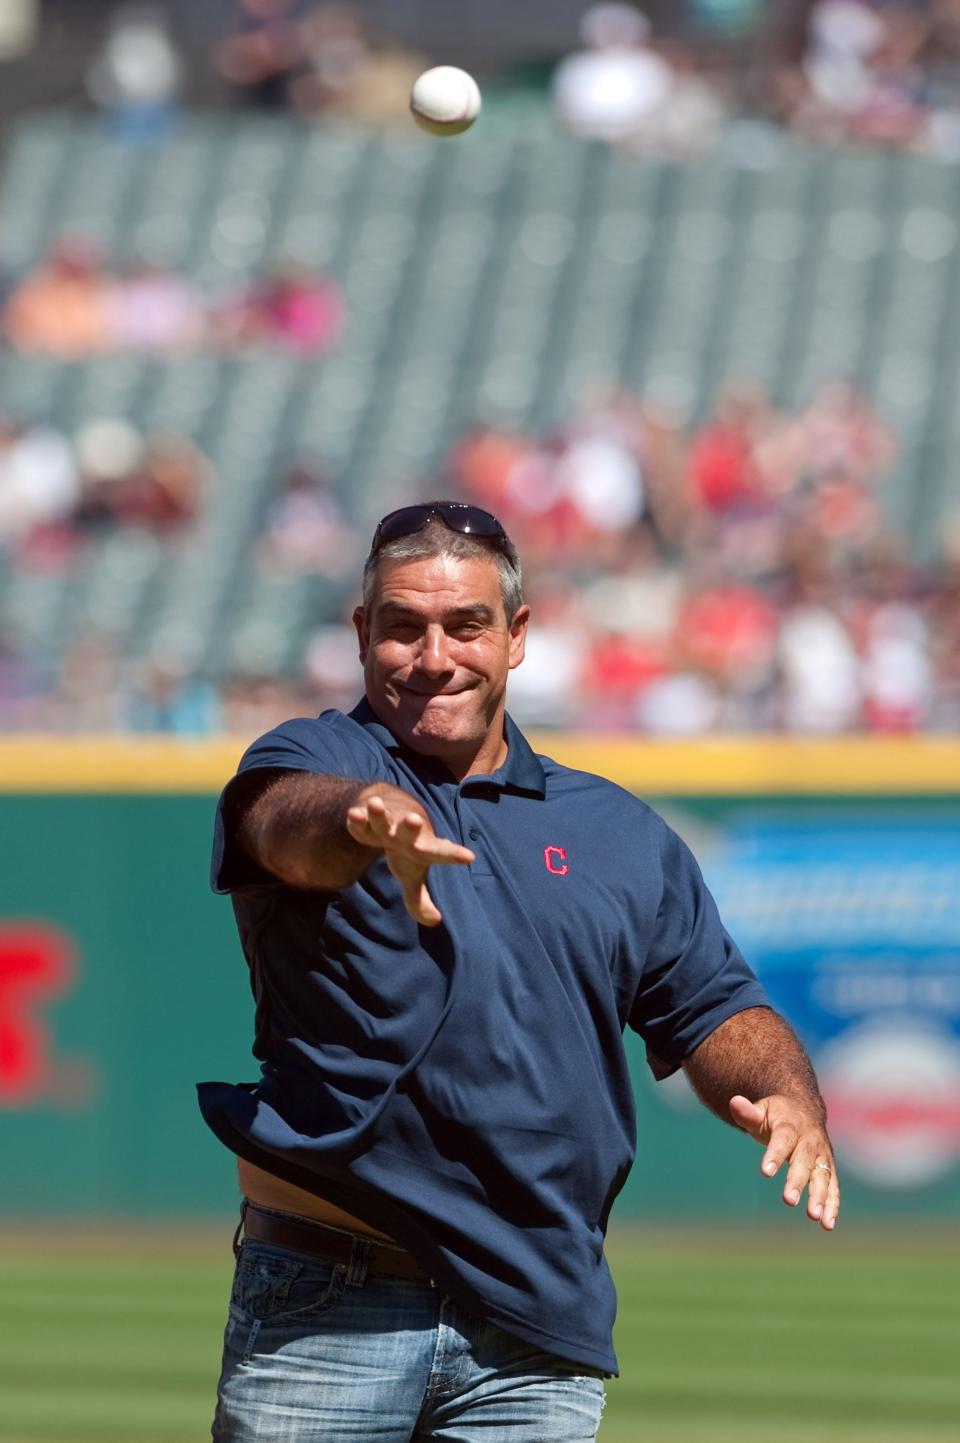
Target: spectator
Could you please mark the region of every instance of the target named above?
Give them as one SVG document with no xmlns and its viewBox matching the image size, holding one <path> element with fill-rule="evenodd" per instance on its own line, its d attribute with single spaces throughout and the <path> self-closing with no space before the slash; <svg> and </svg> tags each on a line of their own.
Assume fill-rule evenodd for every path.
<svg viewBox="0 0 960 1443">
<path fill-rule="evenodd" d="M 223 725 L 226 731 L 243 738 L 258 735 L 271 729 L 292 715 L 304 714 L 314 710 L 312 697 L 307 696 L 299 684 L 283 677 L 241 675 L 231 679 L 222 688 Z"/>
<path fill-rule="evenodd" d="M 130 478 L 136 475 L 144 457 L 145 441 L 140 432 L 130 423 L 118 418 L 99 418 L 85 423 L 75 437 L 75 449 L 80 471 L 80 495 L 72 517 L 74 524 L 82 530 L 96 531 L 117 524 L 122 520 Z"/>
<path fill-rule="evenodd" d="M 662 643 L 624 628 L 611 626 L 607 630 L 594 632 L 591 636 L 580 683 L 591 725 L 600 729 L 630 730 L 633 725 L 640 698 L 654 680 L 663 676 L 669 669 L 669 659 Z"/>
<path fill-rule="evenodd" d="M 42 720 L 43 696 L 45 688 L 35 659 L 30 657 L 11 635 L 0 629 L 0 731 L 11 731 L 36 728 Z"/>
<path fill-rule="evenodd" d="M 780 628 L 778 656 L 782 679 L 782 723 L 788 730 L 803 732 L 843 732 L 854 728 L 859 720 L 862 691 L 857 654 L 851 636 L 840 617 L 826 605 L 800 605 L 787 614 Z"/>
<path fill-rule="evenodd" d="M 345 313 L 341 292 L 333 281 L 285 264 L 265 279 L 254 279 L 237 294 L 212 307 L 209 316 L 209 337 L 214 348 L 241 351 L 254 347 L 270 346 L 304 356 L 321 356 L 334 347 L 342 335 Z"/>
<path fill-rule="evenodd" d="M 24 60 L 35 47 L 40 29 L 40 0 L 7 0 L 0 12 L 0 64 L 4 65 Z"/>
<path fill-rule="evenodd" d="M 0 417 L 0 542 L 26 542 L 38 528 L 56 523 L 70 514 L 79 497 L 79 480 L 75 461 L 67 439 L 54 428 L 46 426 L 24 426 Z"/>
<path fill-rule="evenodd" d="M 779 618 L 773 602 L 756 588 L 737 582 L 721 582 L 691 589 L 680 609 L 671 650 L 675 666 L 713 677 L 721 691 L 757 696 L 771 683 L 779 625 Z"/>
<path fill-rule="evenodd" d="M 509 517 L 512 524 L 511 478 L 519 466 L 532 459 L 537 449 L 533 440 L 518 433 L 503 431 L 491 426 L 480 425 L 470 431 L 456 443 L 447 461 L 447 469 L 453 488 L 462 490 L 480 505 L 504 517 L 505 526 Z M 513 524 L 507 528 L 512 532 Z"/>
<path fill-rule="evenodd" d="M 890 428 L 876 412 L 861 388 L 849 382 L 837 382 L 820 387 L 803 415 L 802 426 L 805 442 L 805 472 L 814 479 L 818 473 L 842 473 L 859 480 L 871 480 L 888 469 L 895 457 L 895 442 Z"/>
<path fill-rule="evenodd" d="M 580 713 L 579 682 L 586 662 L 588 635 L 581 616 L 579 599 L 569 578 L 547 572 L 525 588 L 538 622 L 528 636 L 524 662 L 511 676 L 511 712 L 522 725 L 574 725 Z"/>
<path fill-rule="evenodd" d="M 715 415 L 694 439 L 690 453 L 690 468 L 695 504 L 713 513 L 731 513 L 766 507 L 767 499 L 763 475 L 757 461 L 757 449 L 763 432 L 770 420 L 769 402 L 762 393 L 746 388 L 732 388 L 721 394 Z"/>
<path fill-rule="evenodd" d="M 356 546 L 335 493 L 327 477 L 313 464 L 303 461 L 291 466 L 281 480 L 278 494 L 268 509 L 259 558 L 266 569 L 291 572 L 316 572 L 339 577 L 348 571 L 356 558 Z"/>
<path fill-rule="evenodd" d="M 625 436 L 620 434 L 610 418 L 599 416 L 585 418 L 568 437 L 557 462 L 557 481 L 560 494 L 571 502 L 587 529 L 593 534 L 620 533 L 627 531 L 641 519 L 646 508 L 646 498 L 640 465 Z"/>
<path fill-rule="evenodd" d="M 586 618 L 592 630 L 601 631 L 614 616 L 628 633 L 644 638 L 649 645 L 665 652 L 675 627 L 683 589 L 681 570 L 657 554 L 655 538 L 649 530 L 639 529 L 625 538 L 616 558 L 603 570 L 587 576 L 583 582 L 583 602 Z"/>
<path fill-rule="evenodd" d="M 656 679 L 639 695 L 632 724 L 642 732 L 680 736 L 694 736 L 717 729 L 721 721 L 721 697 L 717 685 L 708 678 L 692 672 L 679 671 Z"/>
<path fill-rule="evenodd" d="M 811 11 L 799 99 L 790 118 L 795 125 L 821 139 L 836 142 L 851 139 L 909 147 L 925 140 L 929 117 L 922 103 L 923 85 L 919 61 L 928 35 L 928 20 L 917 10 L 898 3 L 869 4 L 866 0 L 820 0 Z"/>
<path fill-rule="evenodd" d="M 661 58 L 669 64 L 672 74 L 669 95 L 626 140 L 627 147 L 636 151 L 681 157 L 693 156 L 708 150 L 716 144 L 726 118 L 725 105 L 714 83 L 708 80 L 689 51 L 675 44 L 661 50 Z"/>
<path fill-rule="evenodd" d="M 108 288 L 99 247 L 80 235 L 63 238 L 49 253 L 43 266 L 14 288 L 7 301 L 4 317 L 4 328 L 8 340 L 16 349 L 42 352 L 64 360 L 78 359 L 109 349 L 107 298 Z"/>
<path fill-rule="evenodd" d="M 105 418 L 88 423 L 78 434 L 76 447 L 81 469 L 81 497 L 73 515 L 74 523 L 83 530 L 101 530 L 120 525 L 137 525 L 166 537 L 177 534 L 197 517 L 209 474 L 209 463 L 196 445 L 184 436 L 159 436 L 148 439 L 124 420 Z"/>
<path fill-rule="evenodd" d="M 353 6 L 343 4 L 321 4 L 309 12 L 301 25 L 301 39 L 305 68 L 290 84 L 290 97 L 294 110 L 308 118 L 337 117 L 377 123 L 409 120 L 409 98 L 414 80 L 428 66 L 425 58 L 397 45 L 374 45 L 368 37 Z"/>
<path fill-rule="evenodd" d="M 648 46 L 651 28 L 645 16 L 628 4 L 606 3 L 589 6 L 581 19 L 580 36 L 584 49 L 565 58 L 556 69 L 553 79 L 553 94 L 559 117 L 575 135 L 614 142 L 636 138 L 670 100 L 674 76 L 669 64 Z"/>
<path fill-rule="evenodd" d="M 358 643 L 355 628 L 349 620 L 318 627 L 309 639 L 304 658 L 304 672 L 312 693 L 317 711 L 331 707 L 349 712 L 356 703 L 356 678 Z"/>
<path fill-rule="evenodd" d="M 158 4 L 132 4 L 120 7 L 110 15 L 106 39 L 88 71 L 87 88 L 92 100 L 105 111 L 117 136 L 130 143 L 155 144 L 166 137 L 176 116 L 176 103 L 183 80 L 183 65 L 168 27 L 167 16 Z"/>
<path fill-rule="evenodd" d="M 340 338 L 344 321 L 344 305 L 339 289 L 327 279 L 287 266 L 277 271 L 254 289 L 249 304 L 248 338 L 253 341 L 262 340 L 299 355 L 322 355 L 334 347 Z"/>
<path fill-rule="evenodd" d="M 195 443 L 187 438 L 174 435 L 160 435 L 149 440 L 140 465 L 130 476 L 118 519 L 130 524 L 139 524 L 159 534 L 172 535 L 180 532 L 196 519 L 210 474 L 209 463 Z"/>
<path fill-rule="evenodd" d="M 343 296 L 332 280 L 286 264 L 263 280 L 253 279 L 235 298 L 204 304 L 185 276 L 143 260 L 126 273 L 107 270 L 95 245 L 80 237 L 67 237 L 59 242 L 40 269 L 10 286 L 3 317 L 8 340 L 20 350 L 44 352 L 69 361 L 101 353 L 131 352 L 169 354 L 188 349 L 230 350 L 263 345 L 306 357 L 322 355 L 338 343 L 345 323 Z"/>
<path fill-rule="evenodd" d="M 289 101 L 288 90 L 290 76 L 303 57 L 304 49 L 297 17 L 300 0 L 237 0 L 238 12 L 233 30 L 220 42 L 214 53 L 215 67 L 243 101 L 263 110 L 270 111 L 286 109 Z"/>
<path fill-rule="evenodd" d="M 917 608 L 902 602 L 883 604 L 875 610 L 870 618 L 861 673 L 864 696 L 864 722 L 870 730 L 895 731 L 913 731 L 921 729 L 928 721 L 932 699 L 932 681 L 928 631 L 924 619 Z"/>
<path fill-rule="evenodd" d="M 73 642 L 62 657 L 59 668 L 57 689 L 47 699 L 49 728 L 72 733 L 109 733 L 123 728 L 123 709 L 120 660 L 115 644 L 107 637 L 95 631 L 83 635 Z"/>
<path fill-rule="evenodd" d="M 109 348 L 124 351 L 164 351 L 181 350 L 197 346 L 204 339 L 204 318 L 202 308 L 186 280 L 170 270 L 143 260 L 128 274 L 108 282 L 105 295 L 106 325 Z"/>
<path fill-rule="evenodd" d="M 159 732 L 185 736 L 209 734 L 218 731 L 221 725 L 221 711 L 217 690 L 210 681 L 188 670 L 178 657 L 158 656 L 149 661 L 142 669 L 126 702 L 124 726 L 134 732 Z"/>
<path fill-rule="evenodd" d="M 920 572 L 885 527 L 877 492 L 895 453 L 893 434 L 858 389 L 841 383 L 820 389 L 802 409 L 779 409 L 759 393 L 735 387 L 719 397 L 714 415 L 687 438 L 637 398 L 617 393 L 600 397 L 545 438 L 479 425 L 454 447 L 447 464 L 452 487 L 498 513 L 526 549 L 526 588 L 539 621 L 524 665 L 516 674 L 513 708 L 526 723 L 692 735 L 704 730 L 770 727 L 821 734 L 861 729 L 895 731 L 960 727 L 960 546 L 947 527 L 940 570 Z M 101 418 L 79 431 L 74 452 L 58 434 L 10 421 L 0 426 L 0 527 L 21 566 L 36 535 L 134 526 L 175 537 L 199 514 L 210 466 L 191 441 L 146 437 L 125 421 Z M 25 669 L 16 648 L 0 658 L 1 703 L 11 724 L 127 726 L 185 731 L 207 725 L 215 704 L 210 688 L 160 660 L 131 678 L 108 641 L 86 637 L 50 686 Z M 267 571 L 320 575 L 333 584 L 362 542 L 348 525 L 329 481 L 315 464 L 299 460 L 282 479 L 265 516 L 257 561 Z M 295 710 L 349 704 L 356 643 L 352 628 L 341 618 L 317 629 L 305 657 L 309 691 L 302 695 L 283 677 L 237 677 L 218 690 L 224 723 L 250 733 Z M 112 693 L 96 702 L 80 674 L 88 656 L 94 678 Z"/>
</svg>

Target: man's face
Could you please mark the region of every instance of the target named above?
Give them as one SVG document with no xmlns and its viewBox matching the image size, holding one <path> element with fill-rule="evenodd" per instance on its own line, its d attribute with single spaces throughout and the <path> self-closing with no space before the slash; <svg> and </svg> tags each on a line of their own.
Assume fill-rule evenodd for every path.
<svg viewBox="0 0 960 1443">
<path fill-rule="evenodd" d="M 407 560 L 384 559 L 379 566 L 370 606 L 354 612 L 368 699 L 377 715 L 401 741 L 419 753 L 440 757 L 456 770 L 459 762 L 471 765 L 478 753 L 490 769 L 499 764 L 505 691 L 509 671 L 522 661 L 529 608 L 523 607 L 509 625 L 505 616 L 496 558 L 486 556 L 463 559 L 437 556 Z"/>
</svg>

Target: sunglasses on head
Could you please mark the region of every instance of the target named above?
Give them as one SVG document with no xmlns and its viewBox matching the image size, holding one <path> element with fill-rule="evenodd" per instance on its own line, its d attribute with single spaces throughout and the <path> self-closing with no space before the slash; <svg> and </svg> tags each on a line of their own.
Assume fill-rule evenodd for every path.
<svg viewBox="0 0 960 1443">
<path fill-rule="evenodd" d="M 506 542 L 506 533 L 497 518 L 487 511 L 468 503 L 449 501 L 437 501 L 403 507 L 389 513 L 378 523 L 371 546 L 370 554 L 374 555 L 389 542 L 414 534 L 425 528 L 432 518 L 437 517 L 450 531 Z"/>
</svg>

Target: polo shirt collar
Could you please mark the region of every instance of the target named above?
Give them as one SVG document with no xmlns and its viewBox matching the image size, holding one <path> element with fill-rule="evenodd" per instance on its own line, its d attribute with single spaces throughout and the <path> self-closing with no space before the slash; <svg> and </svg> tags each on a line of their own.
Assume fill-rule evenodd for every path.
<svg viewBox="0 0 960 1443">
<path fill-rule="evenodd" d="M 462 785 L 481 781 L 528 792 L 544 797 L 546 792 L 545 774 L 541 763 L 520 730 L 507 714 L 504 728 L 508 751 L 504 764 L 493 773 L 467 777 Z M 377 717 L 365 696 L 350 713 L 350 718 L 364 728 L 388 751 L 400 755 L 427 779 L 449 781 L 453 778 L 446 766 L 438 759 L 416 753 L 405 747 Z"/>
</svg>

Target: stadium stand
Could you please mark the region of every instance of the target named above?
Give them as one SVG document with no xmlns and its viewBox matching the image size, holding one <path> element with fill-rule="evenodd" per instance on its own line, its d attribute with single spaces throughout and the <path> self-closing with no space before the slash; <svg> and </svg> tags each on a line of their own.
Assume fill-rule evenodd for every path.
<svg viewBox="0 0 960 1443">
<path fill-rule="evenodd" d="M 0 368 L 5 413 L 71 434 L 92 417 L 121 417 L 145 434 L 190 437 L 207 461 L 200 519 L 173 543 L 138 526 L 108 529 L 56 567 L 30 564 L 11 546 L 0 552 L 0 610 L 7 640 L 51 668 L 91 630 L 109 636 L 127 659 L 161 653 L 212 676 L 296 670 L 314 627 L 339 618 L 347 592 L 339 577 L 264 572 L 252 559 L 279 474 L 298 455 L 318 458 L 357 534 L 436 475 L 453 442 L 478 421 L 541 435 L 566 421 L 592 386 L 621 384 L 690 425 L 708 417 L 719 389 L 736 380 L 765 383 L 778 404 L 799 408 L 824 380 L 853 377 L 863 384 L 897 434 L 898 454 L 883 497 L 888 513 L 921 557 L 933 558 L 944 519 L 960 507 L 960 426 L 954 402 L 960 380 L 955 338 L 960 287 L 955 168 L 935 159 L 877 152 L 826 151 L 785 132 L 733 129 L 716 155 L 684 163 L 638 157 L 534 127 L 523 132 L 495 120 L 455 147 L 408 134 L 332 125 L 308 129 L 283 116 L 186 116 L 163 147 L 138 151 L 116 142 L 96 118 L 48 112 L 20 124 L 10 138 L 0 186 L 6 292 L 61 236 L 87 236 L 115 267 L 146 261 L 175 270 L 207 295 L 220 297 L 281 261 L 322 272 L 338 283 L 346 306 L 346 333 L 331 354 L 306 360 L 262 347 L 229 356 L 202 349 L 164 356 L 103 355 L 68 363 L 4 346 Z"/>
</svg>

